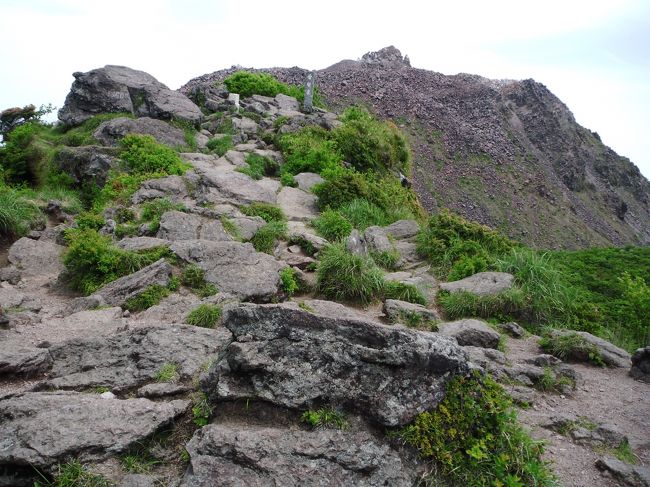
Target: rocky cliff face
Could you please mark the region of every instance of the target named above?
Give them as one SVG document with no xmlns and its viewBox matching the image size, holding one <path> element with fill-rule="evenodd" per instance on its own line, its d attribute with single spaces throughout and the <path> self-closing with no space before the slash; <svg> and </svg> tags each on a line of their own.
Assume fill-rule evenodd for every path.
<svg viewBox="0 0 650 487">
<path fill-rule="evenodd" d="M 336 109 L 355 103 L 367 105 L 380 116 L 393 119 L 409 134 L 414 153 L 414 185 L 424 205 L 430 210 L 447 207 L 466 217 L 495 227 L 520 241 L 542 248 L 576 248 L 594 246 L 650 243 L 650 184 L 632 163 L 603 144 L 597 134 L 577 124 L 570 110 L 542 84 L 534 81 L 492 80 L 474 75 L 462 74 L 451 76 L 411 67 L 409 60 L 393 47 L 365 55 L 358 61 L 344 60 L 317 73 L 317 85 L 330 107 Z M 285 82 L 302 84 L 306 71 L 298 68 L 264 69 Z M 180 90 L 186 93 L 198 84 L 216 82 L 233 72 L 234 68 L 194 78 Z"/>
</svg>

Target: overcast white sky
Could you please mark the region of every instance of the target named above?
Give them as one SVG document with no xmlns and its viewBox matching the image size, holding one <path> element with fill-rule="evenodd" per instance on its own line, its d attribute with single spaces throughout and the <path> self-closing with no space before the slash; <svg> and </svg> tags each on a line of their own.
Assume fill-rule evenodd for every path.
<svg viewBox="0 0 650 487">
<path fill-rule="evenodd" d="M 545 84 L 570 107 L 579 123 L 599 133 L 604 142 L 622 155 L 629 157 L 650 179 L 650 0 L 546 0 L 542 2 L 515 0 L 430 0 L 372 1 L 330 0 L 323 2 L 298 1 L 226 0 L 0 0 L 0 63 L 0 109 L 32 103 L 62 105 L 73 79 L 71 73 L 117 63 L 148 72 L 174 89 L 196 76 L 237 64 L 248 67 L 297 66 L 319 70 L 345 58 L 352 59 L 392 44 L 410 57 L 413 66 L 449 74 L 465 72 L 493 78 L 534 79 Z"/>
</svg>

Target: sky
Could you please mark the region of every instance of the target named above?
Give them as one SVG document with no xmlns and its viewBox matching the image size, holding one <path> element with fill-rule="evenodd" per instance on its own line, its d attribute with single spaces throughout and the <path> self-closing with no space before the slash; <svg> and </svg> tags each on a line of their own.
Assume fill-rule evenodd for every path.
<svg viewBox="0 0 650 487">
<path fill-rule="evenodd" d="M 0 63 L 0 109 L 29 104 L 62 106 L 76 71 L 86 71 L 109 64 L 124 65 L 147 72 L 174 89 L 197 76 L 234 65 L 257 68 L 298 66 L 309 69 L 322 69 L 343 59 L 358 59 L 365 53 L 393 45 L 409 56 L 412 66 L 448 74 L 470 73 L 498 79 L 533 79 L 546 85 L 570 108 L 579 124 L 599 133 L 603 142 L 636 164 L 649 180 L 650 176 L 650 0 L 546 0 L 542 2 L 515 0 L 433 0 L 369 1 L 331 0 L 317 3 L 301 1 L 219 0 L 0 0 Z"/>
</svg>

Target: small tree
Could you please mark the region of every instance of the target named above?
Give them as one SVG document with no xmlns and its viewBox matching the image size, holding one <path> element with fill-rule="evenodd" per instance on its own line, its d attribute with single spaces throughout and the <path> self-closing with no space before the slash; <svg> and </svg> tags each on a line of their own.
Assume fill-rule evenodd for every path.
<svg viewBox="0 0 650 487">
<path fill-rule="evenodd" d="M 33 103 L 22 108 L 18 107 L 8 108 L 0 112 L 0 134 L 4 139 L 8 133 L 17 127 L 28 122 L 35 121 L 41 121 L 41 117 L 53 111 L 54 108 L 51 104 L 43 105 L 37 110 Z"/>
</svg>

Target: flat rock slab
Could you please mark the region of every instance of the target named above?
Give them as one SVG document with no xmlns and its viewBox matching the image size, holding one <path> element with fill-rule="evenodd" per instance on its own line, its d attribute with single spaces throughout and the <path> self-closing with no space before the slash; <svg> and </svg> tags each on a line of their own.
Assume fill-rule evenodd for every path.
<svg viewBox="0 0 650 487">
<path fill-rule="evenodd" d="M 318 216 L 318 210 L 316 205 L 317 199 L 315 195 L 299 189 L 284 186 L 277 196 L 277 203 L 283 211 L 289 220 L 298 221 L 310 221 Z"/>
<path fill-rule="evenodd" d="M 260 202 L 276 204 L 276 194 L 258 184 L 251 178 L 247 175 L 236 171 L 221 171 L 216 168 L 197 168 L 197 172 L 201 175 L 201 180 L 210 190 L 205 196 L 208 201 L 214 203 L 222 203 L 233 204 L 238 206 L 255 202 Z"/>
<path fill-rule="evenodd" d="M 189 196 L 186 180 L 182 177 L 177 175 L 167 176 L 167 177 L 148 180 L 144 181 L 136 193 L 132 196 L 131 201 L 135 204 L 139 204 L 151 200 L 161 198 L 166 198 L 176 202 L 183 201 Z"/>
<path fill-rule="evenodd" d="M 143 237 L 126 237 L 116 243 L 116 247 L 124 250 L 135 251 L 146 250 L 159 247 L 168 247 L 171 242 L 167 240 L 153 237 L 141 236 Z"/>
<path fill-rule="evenodd" d="M 306 299 L 299 302 L 289 301 L 281 304 L 284 306 L 288 306 L 294 309 L 302 309 L 311 313 L 319 316 L 331 318 L 372 321 L 365 315 L 362 312 L 339 303 L 331 301 L 314 299 Z"/>
<path fill-rule="evenodd" d="M 268 254 L 257 252 L 250 243 L 228 242 L 214 242 L 203 240 L 188 240 L 174 243 L 170 248 L 174 253 L 186 262 L 195 263 L 205 271 L 205 281 L 215 284 L 220 291 L 232 294 L 243 300 L 269 301 L 280 292 L 280 281 L 279 272 L 285 265 L 277 261 Z"/>
<path fill-rule="evenodd" d="M 388 226 L 384 227 L 385 232 L 393 237 L 398 240 L 403 239 L 411 238 L 416 236 L 420 232 L 420 227 L 416 220 L 400 220 L 395 222 Z"/>
<path fill-rule="evenodd" d="M 500 334 L 490 327 L 486 322 L 475 319 L 465 319 L 457 321 L 444 323 L 439 324 L 439 332 L 444 335 L 455 338 L 460 346 L 473 346 L 487 348 L 497 348 L 500 338 Z"/>
<path fill-rule="evenodd" d="M 61 261 L 61 255 L 65 247 L 46 241 L 34 240 L 24 237 L 14 243 L 10 248 L 8 254 L 8 261 L 21 271 L 22 276 L 33 276 L 58 275 L 63 269 L 63 265 Z"/>
<path fill-rule="evenodd" d="M 417 473 L 412 465 L 405 465 L 395 451 L 365 432 L 347 432 L 336 430 L 294 431 L 265 427 L 210 425 L 197 431 L 186 447 L 191 459 L 191 465 L 181 485 L 185 487 L 206 487 L 215 485 L 215 478 L 222 487 L 261 487 L 274 486 L 295 487 L 345 486 L 367 487 L 392 486 L 412 486 L 416 484 Z"/>
<path fill-rule="evenodd" d="M 440 289 L 450 292 L 467 292 L 481 296 L 495 295 L 510 289 L 514 283 L 514 276 L 508 273 L 496 272 L 481 272 L 457 281 L 440 284 Z"/>
<path fill-rule="evenodd" d="M 646 487 L 650 486 L 650 468 L 642 465 L 638 466 L 630 465 L 611 457 L 604 457 L 596 461 L 596 466 L 599 470 L 607 472 L 616 480 L 623 483 L 623 485 L 633 487 Z"/>
<path fill-rule="evenodd" d="M 225 307 L 223 323 L 233 334 L 234 340 L 202 381 L 202 388 L 213 402 L 248 398 L 262 400 L 284 407 L 306 409 L 326 402 L 333 406 L 350 408 L 386 426 L 400 426 L 412 421 L 417 414 L 435 407 L 443 397 L 445 383 L 455 375 L 467 373 L 468 367 L 466 353 L 451 339 L 434 334 L 381 325 L 367 321 L 323 317 L 298 309 L 292 309 L 279 305 L 247 305 Z"/>
<path fill-rule="evenodd" d="M 141 386 L 153 380 L 164 364 L 172 363 L 177 365 L 178 379 L 182 381 L 191 380 L 211 358 L 221 351 L 230 343 L 231 333 L 222 328 L 210 329 L 180 325 L 161 327 L 146 327 L 124 332 L 111 336 L 92 339 L 75 339 L 52 346 L 49 350 L 52 360 L 50 378 L 42 387 L 83 390 L 96 386 L 108 387 L 115 393 Z"/>
<path fill-rule="evenodd" d="M 175 210 L 166 212 L 160 217 L 160 226 L 157 237 L 161 239 L 172 241 L 191 240 L 200 239 L 216 241 L 229 241 L 233 240 L 232 236 L 225 231 L 220 221 L 215 219 L 209 219 Z"/>
<path fill-rule="evenodd" d="M 189 405 L 189 401 L 154 402 L 144 399 L 130 399 L 126 400 L 104 399 L 97 394 L 83 394 L 72 392 L 29 392 L 0 399 L 0 417 L 4 418 L 0 425 L 0 468 L 10 471 L 14 469 L 20 471 L 20 467 L 38 467 L 48 471 L 58 463 L 77 458 L 83 461 L 100 460 L 127 451 L 129 447 L 147 438 L 185 412 Z M 34 475 L 33 469 L 29 468 L 30 475 Z"/>
</svg>

